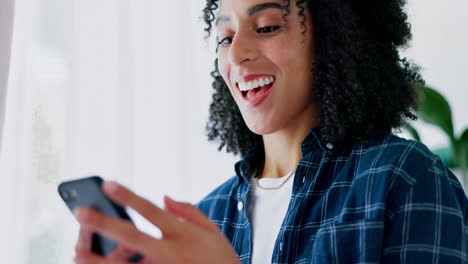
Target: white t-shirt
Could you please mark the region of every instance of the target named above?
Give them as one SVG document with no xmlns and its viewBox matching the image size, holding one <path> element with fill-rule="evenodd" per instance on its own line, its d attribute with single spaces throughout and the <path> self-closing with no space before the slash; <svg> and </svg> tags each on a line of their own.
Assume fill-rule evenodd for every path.
<svg viewBox="0 0 468 264">
<path fill-rule="evenodd" d="M 293 175 L 285 184 L 278 189 L 274 190 L 266 190 L 260 189 L 257 185 L 256 179 L 252 177 L 251 182 L 251 188 L 248 197 L 248 206 L 247 211 L 252 230 L 253 245 L 252 260 L 252 264 L 258 264 L 271 263 L 274 246 L 289 204 L 292 193 L 292 189 L 295 175 Z M 285 176 L 280 178 L 263 178 L 258 181 L 261 187 L 277 187 L 286 179 Z"/>
</svg>

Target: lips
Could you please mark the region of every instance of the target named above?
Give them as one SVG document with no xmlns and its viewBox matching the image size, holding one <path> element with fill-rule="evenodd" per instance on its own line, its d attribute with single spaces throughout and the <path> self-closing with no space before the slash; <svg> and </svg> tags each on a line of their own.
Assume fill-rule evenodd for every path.
<svg viewBox="0 0 468 264">
<path fill-rule="evenodd" d="M 243 78 L 241 83 L 236 83 L 239 92 L 244 102 L 250 107 L 255 107 L 261 104 L 267 97 L 271 91 L 275 83 L 276 79 L 273 75 L 250 75 Z"/>
</svg>

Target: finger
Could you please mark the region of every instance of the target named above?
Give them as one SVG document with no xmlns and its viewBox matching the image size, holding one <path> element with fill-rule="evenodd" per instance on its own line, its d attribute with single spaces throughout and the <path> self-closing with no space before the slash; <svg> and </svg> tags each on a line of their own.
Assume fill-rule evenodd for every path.
<svg viewBox="0 0 468 264">
<path fill-rule="evenodd" d="M 136 254 L 136 252 L 121 245 L 118 245 L 111 253 L 104 257 L 107 259 L 117 261 L 123 261 L 126 263 L 128 263 L 124 261 L 127 261 Z M 77 248 L 75 252 L 76 252 L 76 256 L 75 258 L 79 256 L 82 257 L 82 255 L 87 255 L 92 254 L 90 255 L 96 254 L 91 251 L 79 248 Z M 142 261 L 145 261 L 145 259 L 142 259 Z M 139 263 L 143 263 L 144 262 L 139 262 Z"/>
<path fill-rule="evenodd" d="M 128 220 L 117 219 L 107 216 L 87 208 L 80 208 L 77 212 L 77 218 L 80 224 L 93 231 L 105 236 L 130 249 L 143 254 L 144 255 L 150 255 L 158 257 L 171 252 L 168 244 L 161 240 L 158 240 L 140 231 L 132 224 Z"/>
<path fill-rule="evenodd" d="M 135 251 L 124 246 L 120 244 L 107 256 L 108 259 L 113 260 L 127 260 L 131 257 L 137 253 Z"/>
<path fill-rule="evenodd" d="M 127 264 L 127 262 L 125 261 L 118 261 L 102 257 L 102 256 L 83 250 L 77 250 L 77 253 L 74 260 L 76 264 Z"/>
<path fill-rule="evenodd" d="M 179 202 L 175 201 L 169 197 L 165 195 L 164 200 L 167 210 L 177 216 L 181 217 L 191 223 L 208 231 L 219 231 L 218 227 L 214 224 L 206 217 L 204 213 L 191 204 L 189 203 Z"/>
<path fill-rule="evenodd" d="M 80 226 L 79 234 L 78 236 L 78 240 L 75 247 L 77 249 L 81 249 L 91 251 L 92 245 L 92 236 L 93 232 L 87 228 L 83 226 Z"/>
<path fill-rule="evenodd" d="M 135 194 L 128 189 L 121 185 L 115 182 L 105 182 L 103 185 L 103 189 L 106 194 L 113 200 L 117 203 L 123 206 L 128 206 L 132 208 L 140 214 L 150 222 L 159 228 L 163 234 L 163 236 L 173 234 L 179 231 L 177 218 L 173 215 L 157 207 L 147 200 Z"/>
</svg>

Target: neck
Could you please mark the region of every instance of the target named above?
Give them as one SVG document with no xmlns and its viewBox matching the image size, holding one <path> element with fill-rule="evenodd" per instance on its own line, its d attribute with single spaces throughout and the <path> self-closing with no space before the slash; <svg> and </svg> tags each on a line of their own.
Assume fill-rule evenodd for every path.
<svg viewBox="0 0 468 264">
<path fill-rule="evenodd" d="M 318 125 L 318 118 L 314 118 L 314 112 L 305 111 L 308 113 L 302 114 L 303 118 L 290 122 L 288 126 L 274 133 L 262 136 L 263 138 L 265 158 L 263 170 L 259 176 L 261 178 L 267 177 L 276 178 L 283 177 L 296 168 L 302 157 L 301 148 L 301 144 L 304 139 L 309 133 L 310 129 Z"/>
</svg>

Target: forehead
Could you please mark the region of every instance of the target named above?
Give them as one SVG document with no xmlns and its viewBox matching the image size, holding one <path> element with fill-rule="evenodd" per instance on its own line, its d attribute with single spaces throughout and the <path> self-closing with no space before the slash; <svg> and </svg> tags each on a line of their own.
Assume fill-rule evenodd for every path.
<svg viewBox="0 0 468 264">
<path fill-rule="evenodd" d="M 279 9 L 283 8 L 284 5 L 283 0 L 220 0 L 220 7 L 217 16 L 217 20 L 222 21 L 227 19 L 223 18 L 229 18 L 232 16 L 251 16 L 261 11 L 272 8 Z"/>
<path fill-rule="evenodd" d="M 220 7 L 216 15 L 215 24 L 216 28 L 224 24 L 229 24 L 233 20 L 239 18 L 247 18 L 268 9 L 283 10 L 284 6 L 283 0 L 220 0 Z"/>
</svg>

